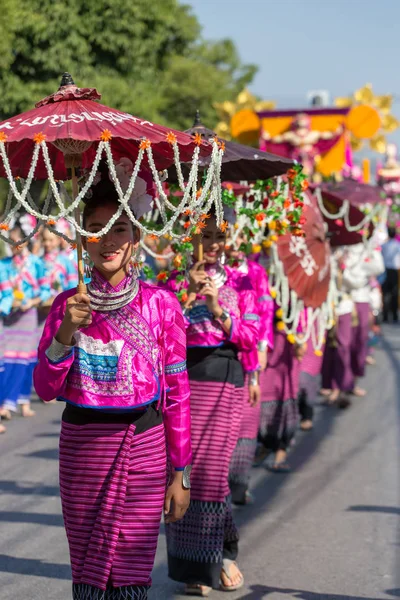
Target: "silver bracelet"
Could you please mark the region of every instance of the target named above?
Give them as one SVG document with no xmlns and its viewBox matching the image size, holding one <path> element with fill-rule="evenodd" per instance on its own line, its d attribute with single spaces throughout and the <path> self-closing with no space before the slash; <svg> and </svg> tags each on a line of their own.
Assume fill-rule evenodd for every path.
<svg viewBox="0 0 400 600">
<path fill-rule="evenodd" d="M 267 349 L 268 345 L 267 341 L 263 340 L 262 340 L 258 342 L 258 351 L 263 352 L 265 352 Z"/>
<path fill-rule="evenodd" d="M 54 363 L 60 362 L 64 359 L 70 354 L 72 349 L 73 349 L 75 344 L 75 340 L 73 339 L 74 344 L 70 346 L 62 344 L 54 338 L 48 348 L 45 352 L 46 355 L 49 360 Z"/>
<path fill-rule="evenodd" d="M 258 373 L 256 372 L 252 372 L 250 375 L 250 385 L 253 386 L 257 386 L 258 384 Z"/>
</svg>

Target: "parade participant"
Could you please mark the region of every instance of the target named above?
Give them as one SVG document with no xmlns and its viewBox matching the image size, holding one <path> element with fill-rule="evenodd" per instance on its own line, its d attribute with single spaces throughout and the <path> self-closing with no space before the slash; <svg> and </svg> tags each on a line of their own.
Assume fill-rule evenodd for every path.
<svg viewBox="0 0 400 600">
<path fill-rule="evenodd" d="M 345 268 L 344 261 L 346 249 L 337 247 L 333 255 L 331 264 L 333 275 L 336 279 L 338 292 L 338 301 L 335 308 L 336 322 L 333 328 L 328 332 L 322 367 L 322 385 L 321 394 L 325 397 L 328 405 L 333 405 L 338 402 L 338 407 L 344 409 L 351 405 L 349 397 L 354 388 L 354 377 L 351 367 L 352 324 L 355 316 L 355 307 L 351 295 L 351 283 L 348 278 L 344 282 L 343 273 Z"/>
<path fill-rule="evenodd" d="M 399 302 L 398 295 L 399 286 L 398 283 L 400 264 L 400 243 L 396 238 L 396 227 L 389 227 L 388 232 L 389 240 L 382 245 L 382 252 L 385 268 L 385 276 L 382 287 L 383 299 L 383 322 L 389 322 L 389 315 L 391 314 L 393 322 L 398 322 L 398 306 Z"/>
<path fill-rule="evenodd" d="M 71 290 L 60 294 L 53 303 L 39 347 L 39 362 L 35 371 L 35 387 L 40 397 L 47 401 L 56 397 L 66 403 L 62 418 L 60 442 L 60 484 L 63 515 L 70 550 L 74 600 L 145 600 L 150 585 L 163 506 L 167 523 L 182 518 L 189 504 L 190 470 L 191 457 L 189 389 L 186 371 L 185 330 L 181 308 L 173 294 L 138 280 L 135 266 L 140 234 L 124 212 L 103 237 L 95 242 L 97 233 L 105 227 L 119 208 L 118 195 L 103 167 L 100 181 L 92 187 L 83 215 L 83 227 L 94 236 L 84 245 L 94 265 L 87 294 Z M 170 484 L 167 489 L 167 447 L 172 468 Z"/>
<path fill-rule="evenodd" d="M 313 333 L 307 343 L 305 352 L 300 365 L 299 384 L 299 404 L 300 426 L 303 431 L 309 431 L 313 428 L 314 406 L 317 400 L 318 394 L 320 387 L 320 379 L 323 360 L 324 348 L 325 344 L 320 348 L 316 348 L 313 338 L 317 338 L 317 324 L 313 323 Z"/>
<path fill-rule="evenodd" d="M 243 370 L 238 357 L 239 352 L 251 351 L 257 343 L 259 322 L 253 290 L 247 285 L 238 290 L 226 267 L 221 264 L 227 235 L 217 227 L 215 216 L 211 215 L 203 231 L 204 261 L 199 261 L 200 237 L 195 235 L 193 265 L 189 273 L 189 281 L 180 284 L 173 275 L 168 283 L 171 289 L 186 288 L 187 296 L 184 300 L 190 393 L 192 428 L 193 462 L 191 504 L 185 517 L 179 523 L 169 524 L 166 530 L 168 555 L 169 575 L 172 579 L 185 583 L 187 595 L 208 596 L 212 588 L 233 591 L 243 586 L 244 578 L 235 561 L 238 554 L 238 533 L 233 520 L 228 479 L 230 462 L 238 437 L 243 404 Z"/>
<path fill-rule="evenodd" d="M 351 291 L 351 296 L 355 305 L 357 320 L 352 329 L 351 354 L 351 365 L 354 377 L 354 383 L 353 394 L 361 397 L 365 396 L 366 391 L 356 385 L 357 379 L 365 375 L 366 361 L 368 353 L 369 320 L 370 310 L 370 280 L 384 272 L 385 268 L 380 248 L 375 248 L 372 241 L 348 246 L 344 258 L 343 282 Z"/>
<path fill-rule="evenodd" d="M 298 425 L 299 415 L 297 402 L 299 386 L 299 361 L 303 355 L 306 347 L 302 344 L 292 344 L 287 338 L 287 334 L 278 327 L 280 322 L 276 316 L 273 337 L 273 348 L 268 356 L 267 368 L 260 375 L 261 397 L 261 408 L 259 432 L 259 439 L 260 445 L 257 451 L 255 466 L 261 465 L 270 454 L 274 455 L 273 461 L 267 464 L 267 468 L 273 472 L 279 473 L 291 471 L 287 458 L 288 450 L 294 437 Z M 276 311 L 279 316 L 279 307 L 275 304 Z"/>
<path fill-rule="evenodd" d="M 250 478 L 250 473 L 256 450 L 260 416 L 260 403 L 258 377 L 257 371 L 250 371 L 246 379 L 244 405 L 239 438 L 231 462 L 229 478 L 233 504 L 252 504 L 252 496 L 248 489 Z M 229 242 L 226 251 L 229 267 L 232 271 L 233 279 L 249 279 L 257 300 L 257 307 L 260 318 L 260 328 L 258 346 L 253 349 L 258 355 L 255 360 L 259 363 L 260 370 L 265 370 L 267 363 L 267 356 L 268 350 L 273 348 L 273 335 L 274 303 L 269 292 L 268 276 L 264 268 L 254 261 L 247 259 L 245 254 L 236 248 L 247 241 L 239 235 L 236 240 L 236 246 Z M 256 401 L 254 401 L 254 394 L 247 394 L 250 382 L 257 385 L 257 394 Z"/>
<path fill-rule="evenodd" d="M 3 409 L 2 407 L 4 400 L 5 389 L 3 380 L 4 372 L 4 334 L 3 319 L 10 314 L 14 304 L 15 307 L 17 300 L 14 300 L 13 292 L 10 280 L 7 264 L 0 260 L 0 420 L 3 415 Z M 0 434 L 5 433 L 6 429 L 4 425 L 0 422 Z M 7 417 L 7 410 L 4 413 Z"/>
<path fill-rule="evenodd" d="M 61 238 L 45 227 L 41 234 L 42 245 L 44 251 L 43 258 L 51 290 L 51 301 L 61 292 L 77 286 L 78 282 L 78 275 L 76 266 L 73 263 L 61 250 L 60 241 Z"/>
<path fill-rule="evenodd" d="M 30 405 L 33 371 L 37 358 L 37 337 L 38 315 L 37 308 L 50 298 L 50 289 L 43 260 L 37 256 L 31 254 L 26 244 L 12 246 L 12 256 L 5 258 L 1 261 L 8 271 L 13 292 L 16 303 L 12 312 L 4 320 L 4 357 L 5 367 L 3 383 L 5 391 L 5 397 L 3 408 L 8 416 L 9 411 L 15 411 L 20 404 L 23 417 L 29 417 L 35 414 Z M 16 225 L 10 232 L 10 239 L 15 242 L 23 239 L 24 235 L 20 227 Z"/>
</svg>

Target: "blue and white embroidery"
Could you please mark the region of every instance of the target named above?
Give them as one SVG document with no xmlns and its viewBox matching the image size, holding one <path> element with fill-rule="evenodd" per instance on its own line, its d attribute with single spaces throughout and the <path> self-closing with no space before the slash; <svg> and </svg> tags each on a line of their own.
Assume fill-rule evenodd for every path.
<svg viewBox="0 0 400 600">
<path fill-rule="evenodd" d="M 186 366 L 186 361 L 182 361 L 182 362 L 170 365 L 166 365 L 165 368 L 165 374 L 167 375 L 172 374 L 176 374 L 185 371 L 187 367 Z"/>
<path fill-rule="evenodd" d="M 258 321 L 260 320 L 259 315 L 257 315 L 253 313 L 245 313 L 243 316 L 243 320 L 250 321 Z"/>
</svg>

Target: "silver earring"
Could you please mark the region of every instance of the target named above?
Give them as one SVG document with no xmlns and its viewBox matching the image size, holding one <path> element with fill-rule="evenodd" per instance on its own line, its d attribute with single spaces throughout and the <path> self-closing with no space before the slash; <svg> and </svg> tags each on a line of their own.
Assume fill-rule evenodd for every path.
<svg viewBox="0 0 400 600">
<path fill-rule="evenodd" d="M 84 268 L 84 272 L 85 278 L 90 279 L 92 274 L 92 271 L 94 264 L 91 259 L 87 251 L 85 251 L 83 255 Z"/>
<path fill-rule="evenodd" d="M 135 248 L 137 249 L 133 249 L 132 253 L 131 262 L 130 260 L 132 270 L 132 274 L 134 278 L 138 278 L 140 274 L 142 263 L 142 259 L 140 247 Z"/>
</svg>

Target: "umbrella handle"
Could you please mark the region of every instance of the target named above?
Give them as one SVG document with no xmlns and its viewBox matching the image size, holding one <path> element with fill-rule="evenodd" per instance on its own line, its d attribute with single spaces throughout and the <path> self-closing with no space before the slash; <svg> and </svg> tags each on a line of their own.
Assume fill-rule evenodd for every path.
<svg viewBox="0 0 400 600">
<path fill-rule="evenodd" d="M 203 243 L 200 241 L 198 248 L 198 259 L 199 261 L 203 261 L 204 258 L 204 254 Z"/>
<path fill-rule="evenodd" d="M 84 281 L 84 272 L 83 253 L 82 238 L 81 234 L 77 230 L 76 235 L 77 252 L 78 266 L 78 284 L 77 289 L 78 293 L 87 293 L 87 287 Z M 79 191 L 78 186 L 78 182 L 75 168 L 73 165 L 71 168 L 72 177 L 72 181 L 73 201 L 78 195 Z M 77 206 L 74 212 L 74 216 L 77 223 L 81 223 L 81 213 L 80 208 L 81 207 Z"/>
</svg>

